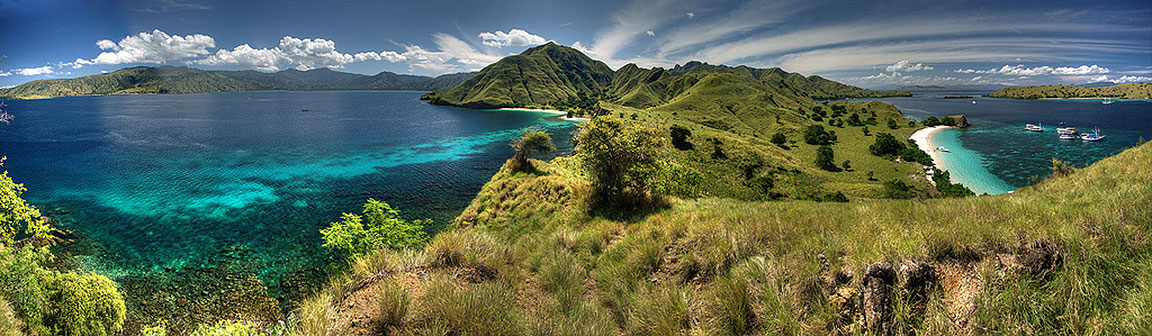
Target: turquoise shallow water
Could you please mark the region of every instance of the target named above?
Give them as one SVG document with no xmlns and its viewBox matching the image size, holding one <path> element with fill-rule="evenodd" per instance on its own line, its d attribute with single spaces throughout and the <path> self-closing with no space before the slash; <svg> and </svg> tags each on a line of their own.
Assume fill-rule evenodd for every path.
<svg viewBox="0 0 1152 336">
<path fill-rule="evenodd" d="M 525 126 L 549 129 L 559 148 L 552 156 L 569 152 L 575 124 L 546 113 L 467 110 L 423 104 L 417 92 L 249 92 L 175 95 L 76 97 L 11 102 L 8 110 L 18 118 L 9 126 L 0 126 L 0 154 L 8 157 L 4 170 L 30 190 L 24 196 L 80 236 L 80 243 L 65 248 L 86 268 L 113 276 L 209 265 L 221 251 L 241 246 L 259 259 L 261 279 L 272 284 L 291 271 L 322 268 L 336 259 L 322 248 L 318 231 L 344 212 L 356 212 L 368 197 L 383 200 L 402 210 L 404 217 L 434 219 L 433 231 L 451 222 L 512 152 L 508 144 Z"/>
<path fill-rule="evenodd" d="M 1140 139 L 1152 139 L 1152 100 L 1122 100 L 1106 105 L 1097 100 L 1064 99 L 1058 100 L 1026 100 L 983 98 L 978 96 L 988 91 L 961 91 L 957 92 L 913 92 L 913 97 L 885 98 L 880 100 L 895 106 L 908 116 L 918 120 L 932 116 L 941 117 L 951 115 L 964 114 L 972 126 L 965 129 L 948 129 L 937 132 L 933 138 L 933 145 L 947 147 L 951 152 L 941 154 L 942 166 L 949 169 L 954 181 L 965 185 L 979 193 L 997 194 L 1011 191 L 1027 185 L 1032 178 L 1046 178 L 1050 173 L 1051 158 L 1057 158 L 1079 167 L 1084 167 L 1140 143 Z M 1060 140 L 1055 130 L 1060 122 L 1085 130 L 1099 128 L 1107 139 L 1099 142 L 1085 142 L 1078 140 Z M 1026 123 L 1043 124 L 1047 131 L 1040 133 L 1022 131 Z M 942 99 L 949 95 L 969 95 L 977 97 L 970 99 Z"/>
</svg>

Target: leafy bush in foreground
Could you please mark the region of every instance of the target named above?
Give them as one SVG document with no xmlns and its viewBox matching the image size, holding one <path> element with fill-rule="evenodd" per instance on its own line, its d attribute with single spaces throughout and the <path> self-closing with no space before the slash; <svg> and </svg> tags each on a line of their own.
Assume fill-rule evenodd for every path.
<svg viewBox="0 0 1152 336">
<path fill-rule="evenodd" d="M 340 251 L 351 257 L 365 255 L 381 248 L 397 248 L 415 246 L 421 244 L 427 239 L 422 227 L 432 222 L 428 220 L 416 220 L 409 222 L 400 217 L 399 212 L 385 202 L 369 199 L 364 206 L 363 216 L 349 213 L 343 214 L 341 221 L 332 223 L 326 228 L 321 231 L 324 241 L 323 247 Z"/>
</svg>

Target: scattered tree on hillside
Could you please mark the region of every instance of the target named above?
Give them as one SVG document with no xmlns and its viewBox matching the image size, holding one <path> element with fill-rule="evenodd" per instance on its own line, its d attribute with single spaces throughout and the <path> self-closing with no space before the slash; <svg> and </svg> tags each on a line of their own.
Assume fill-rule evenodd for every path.
<svg viewBox="0 0 1152 336">
<path fill-rule="evenodd" d="M 654 168 L 660 148 L 664 145 L 660 131 L 653 127 L 617 118 L 601 117 L 580 125 L 580 131 L 574 139 L 577 144 L 575 152 L 593 178 L 598 195 L 607 200 L 612 200 L 629 193 L 642 194 L 648 191 L 649 187 L 648 175 Z"/>
<path fill-rule="evenodd" d="M 890 134 L 881 132 L 882 133 L 877 133 L 874 144 L 870 145 L 869 149 L 872 155 L 881 156 L 889 155 L 894 156 L 898 156 L 900 150 L 904 148 L 904 144 L 903 144 Z"/>
<path fill-rule="evenodd" d="M 540 130 L 524 129 L 522 137 L 513 141 L 510 145 L 515 151 L 514 157 L 516 164 L 516 168 L 521 169 L 527 169 L 529 165 L 528 160 L 529 156 L 534 152 L 547 152 L 555 149 L 552 143 L 552 138 L 545 132 Z"/>
<path fill-rule="evenodd" d="M 673 146 L 679 149 L 691 149 L 692 145 L 687 140 L 691 135 L 691 131 L 687 128 L 683 126 L 678 125 L 674 125 L 670 127 L 670 132 Z"/>
<path fill-rule="evenodd" d="M 895 120 L 895 119 L 888 118 L 887 124 L 888 128 L 892 129 L 896 129 L 900 127 L 898 125 Z"/>
<path fill-rule="evenodd" d="M 838 171 L 839 169 L 834 162 L 834 151 L 829 145 L 823 145 L 817 148 L 815 163 L 819 168 L 829 171 Z"/>
<path fill-rule="evenodd" d="M 822 125 L 812 125 L 807 128 L 803 136 L 805 143 L 813 145 L 825 145 L 833 143 L 836 139 L 834 133 L 826 132 Z"/>
<path fill-rule="evenodd" d="M 931 127 L 936 126 L 940 124 L 939 119 L 933 116 L 929 116 L 928 118 L 924 119 L 921 123 L 926 127 Z"/>
<path fill-rule="evenodd" d="M 771 137 L 770 142 L 778 146 L 783 147 L 787 141 L 787 137 L 781 132 L 777 132 Z"/>
</svg>

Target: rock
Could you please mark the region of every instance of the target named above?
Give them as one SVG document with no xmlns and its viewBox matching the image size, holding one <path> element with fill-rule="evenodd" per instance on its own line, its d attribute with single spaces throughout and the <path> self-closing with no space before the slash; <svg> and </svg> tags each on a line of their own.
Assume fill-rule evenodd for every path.
<svg viewBox="0 0 1152 336">
<path fill-rule="evenodd" d="M 868 266 L 861 283 L 860 296 L 860 311 L 862 315 L 865 328 L 876 334 L 885 335 L 891 334 L 892 309 L 889 297 L 891 289 L 896 279 L 896 273 L 890 263 L 875 263 Z"/>
<path fill-rule="evenodd" d="M 914 295 L 926 295 L 928 291 L 935 287 L 938 280 L 935 269 L 930 265 L 922 261 L 920 262 L 909 262 L 901 265 L 898 275 L 898 279 L 905 290 Z"/>
<path fill-rule="evenodd" d="M 1017 259 L 1033 276 L 1039 279 L 1044 279 L 1054 271 L 1062 262 L 1062 255 L 1056 245 L 1046 240 L 1038 240 L 1024 247 L 1021 255 Z"/>
</svg>

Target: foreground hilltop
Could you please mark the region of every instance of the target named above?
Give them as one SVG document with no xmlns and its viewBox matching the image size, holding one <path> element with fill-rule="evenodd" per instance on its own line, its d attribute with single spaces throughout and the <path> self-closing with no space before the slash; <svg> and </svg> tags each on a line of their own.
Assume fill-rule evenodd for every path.
<svg viewBox="0 0 1152 336">
<path fill-rule="evenodd" d="M 667 70 L 662 68 L 644 69 L 630 63 L 614 71 L 602 62 L 594 60 L 576 49 L 549 43 L 503 59 L 483 69 L 474 77 L 447 91 L 430 93 L 425 98 L 436 104 L 477 108 L 528 107 L 568 109 L 580 112 L 599 100 L 636 108 L 645 108 L 667 104 L 694 90 L 707 90 L 703 87 L 719 84 L 736 85 L 744 93 L 755 94 L 746 98 L 770 97 L 767 103 L 773 107 L 790 108 L 799 107 L 798 100 L 823 100 L 853 98 L 866 98 L 911 95 L 906 92 L 867 90 L 835 82 L 816 76 L 804 76 L 777 68 L 761 69 L 744 66 L 731 67 L 692 62 Z"/>
<path fill-rule="evenodd" d="M 1152 95 L 1152 83 L 1131 83 L 1129 84 L 1120 84 L 1104 87 L 1088 87 L 1056 85 L 1017 87 L 1010 87 L 1002 88 L 995 92 L 987 95 L 988 97 L 1001 98 L 1033 99 L 1054 98 L 1106 98 L 1129 99 L 1149 99 Z"/>
<path fill-rule="evenodd" d="M 83 95 L 193 93 L 274 90 L 301 91 L 330 90 L 417 90 L 424 91 L 451 88 L 471 77 L 474 73 L 451 74 L 434 77 L 407 75 L 384 72 L 372 76 L 340 72 L 325 68 L 303 71 L 291 69 L 273 73 L 253 71 L 216 71 L 170 66 L 150 67 L 143 66 L 122 69 L 111 73 L 68 79 L 37 80 L 7 89 L 0 89 L 0 97 L 25 98 Z"/>
</svg>

